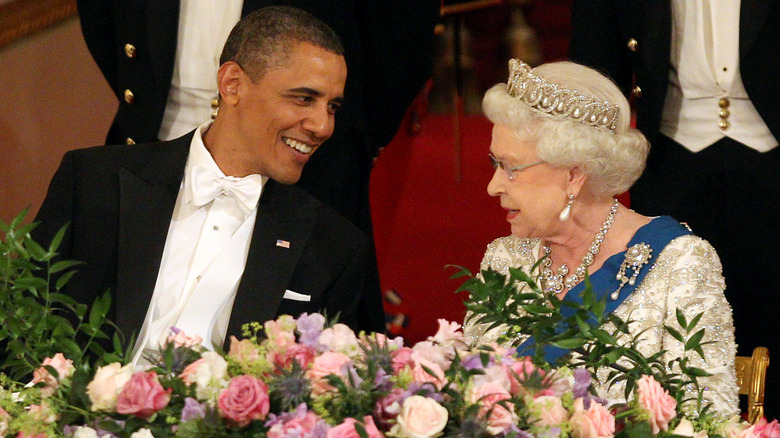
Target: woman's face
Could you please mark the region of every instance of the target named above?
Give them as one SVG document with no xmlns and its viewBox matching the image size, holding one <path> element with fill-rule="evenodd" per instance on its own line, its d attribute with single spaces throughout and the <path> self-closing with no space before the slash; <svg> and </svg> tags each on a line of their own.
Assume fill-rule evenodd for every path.
<svg viewBox="0 0 780 438">
<path fill-rule="evenodd" d="M 560 223 L 558 216 L 568 200 L 566 191 L 567 187 L 568 173 L 567 169 L 555 167 L 545 163 L 512 172 L 513 180 L 509 179 L 505 171 L 500 168 L 496 169 L 488 186 L 488 194 L 500 198 L 501 205 L 507 212 L 506 217 L 511 226 L 512 234 L 519 237 L 548 238 L 555 236 L 559 229 Z M 504 163 L 505 169 L 538 162 L 540 158 L 536 155 L 536 141 L 521 141 L 509 127 L 494 124 L 490 149 L 491 154 Z"/>
</svg>

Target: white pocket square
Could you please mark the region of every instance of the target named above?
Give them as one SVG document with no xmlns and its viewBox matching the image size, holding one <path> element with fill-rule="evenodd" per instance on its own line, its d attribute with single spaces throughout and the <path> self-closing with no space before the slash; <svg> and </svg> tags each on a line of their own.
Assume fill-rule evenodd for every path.
<svg viewBox="0 0 780 438">
<path fill-rule="evenodd" d="M 311 301 L 311 297 L 312 296 L 299 293 L 289 290 L 285 290 L 285 292 L 283 296 L 284 299 L 287 299 L 297 301 L 303 301 L 307 302 Z"/>
</svg>

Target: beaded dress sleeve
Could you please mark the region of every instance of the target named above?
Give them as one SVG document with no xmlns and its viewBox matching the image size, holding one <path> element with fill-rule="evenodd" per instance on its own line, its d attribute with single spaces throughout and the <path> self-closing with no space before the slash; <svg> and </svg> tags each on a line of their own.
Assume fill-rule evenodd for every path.
<svg viewBox="0 0 780 438">
<path fill-rule="evenodd" d="M 731 308 L 724 295 L 725 285 L 720 261 L 713 247 L 706 241 L 694 235 L 685 235 L 672 240 L 661 252 L 653 267 L 639 286 L 616 310 L 615 314 L 623 320 L 631 320 L 630 329 L 631 334 L 641 333 L 638 349 L 646 356 L 665 349 L 664 363 L 683 354 L 684 345 L 669 334 L 664 325 L 669 326 L 681 333 L 686 333 L 676 318 L 676 309 L 680 308 L 689 323 L 699 312 L 704 314 L 693 331 L 705 330 L 702 346 L 704 359 L 694 352 L 687 353 L 691 361 L 690 365 L 707 370 L 712 376 L 700 378 L 699 385 L 705 388 L 703 399 L 719 412 L 727 416 L 738 413 L 738 397 L 734 366 L 736 348 Z M 606 399 L 621 400 L 623 388 L 615 386 L 609 390 L 604 386 L 599 391 Z M 688 388 L 688 395 L 695 398 L 694 388 Z M 606 376 L 607 370 L 600 370 L 599 374 L 602 378 Z"/>
</svg>

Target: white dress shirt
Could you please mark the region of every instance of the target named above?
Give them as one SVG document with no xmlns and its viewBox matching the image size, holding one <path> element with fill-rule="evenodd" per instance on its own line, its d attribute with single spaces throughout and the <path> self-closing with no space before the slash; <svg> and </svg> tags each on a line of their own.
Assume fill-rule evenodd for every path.
<svg viewBox="0 0 780 438">
<path fill-rule="evenodd" d="M 210 120 L 212 111 L 211 102 L 218 97 L 217 84 L 217 71 L 219 67 L 219 58 L 228 35 L 241 16 L 243 0 L 181 0 L 176 53 L 173 76 L 161 127 L 157 137 L 161 140 L 169 140 L 186 134 L 205 121 Z"/>
<path fill-rule="evenodd" d="M 672 0 L 672 34 L 670 82 L 665 103 L 660 131 L 693 152 L 700 151 L 724 137 L 729 137 L 760 152 L 765 152 L 777 146 L 777 142 L 751 102 L 743 85 L 739 68 L 739 35 L 740 1 L 728 0 Z"/>
<path fill-rule="evenodd" d="M 258 201 L 267 177 L 254 174 L 240 179 L 225 177 L 204 145 L 202 137 L 211 124 L 210 120 L 198 127 L 192 140 L 183 178 L 172 216 L 153 296 L 134 350 L 134 363 L 138 363 L 142 353 L 156 351 L 170 333 L 170 327 L 177 327 L 189 335 L 199 335 L 207 348 L 221 346 L 224 341 L 235 295 L 245 265 L 256 218 Z M 224 191 L 203 205 L 198 205 L 195 181 L 195 175 L 200 168 L 211 172 L 224 180 L 241 181 L 255 189 L 250 200 L 244 199 L 246 206 L 232 192 Z"/>
</svg>

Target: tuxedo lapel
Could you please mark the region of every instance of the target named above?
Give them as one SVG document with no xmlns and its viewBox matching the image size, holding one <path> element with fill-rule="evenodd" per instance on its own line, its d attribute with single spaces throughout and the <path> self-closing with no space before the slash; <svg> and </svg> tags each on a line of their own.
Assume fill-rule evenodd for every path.
<svg viewBox="0 0 780 438">
<path fill-rule="evenodd" d="M 228 329 L 228 335 L 241 335 L 241 325 L 250 322 L 263 322 L 274 318 L 279 307 L 283 296 L 311 234 L 316 213 L 314 204 L 311 198 L 302 196 L 298 189 L 269 180 L 264 188 L 258 208 L 257 217 L 245 268 L 234 303 Z"/>
<path fill-rule="evenodd" d="M 119 209 L 117 279 L 116 293 L 117 323 L 125 335 L 140 331 L 154 289 L 172 215 L 180 185 L 192 136 L 188 135 L 171 142 L 161 144 L 157 152 L 141 167 L 136 169 L 122 168 L 119 174 Z"/>
</svg>

